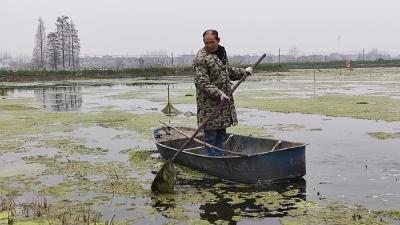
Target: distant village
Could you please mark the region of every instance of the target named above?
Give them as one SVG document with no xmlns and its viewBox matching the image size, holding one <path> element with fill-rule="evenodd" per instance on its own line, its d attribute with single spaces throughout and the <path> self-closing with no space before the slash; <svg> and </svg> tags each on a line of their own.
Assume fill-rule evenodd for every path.
<svg viewBox="0 0 400 225">
<path fill-rule="evenodd" d="M 133 68 L 156 67 L 181 66 L 190 66 L 194 57 L 194 54 L 180 55 L 170 55 L 164 54 L 164 55 L 122 56 L 118 56 L 106 55 L 102 56 L 90 55 L 81 56 L 79 59 L 79 68 L 93 68 L 116 69 Z M 265 62 L 269 63 L 302 62 L 325 62 L 343 60 L 360 60 L 372 61 L 380 59 L 388 60 L 389 59 L 396 59 L 400 58 L 399 56 L 393 56 L 384 53 L 380 53 L 376 48 L 364 54 L 361 53 L 357 54 L 344 54 L 332 53 L 328 55 L 301 55 L 297 56 L 291 55 L 267 55 Z M 7 53 L 0 53 L 0 69 L 15 70 L 22 69 L 27 70 L 34 69 L 31 57 L 25 56 L 20 56 L 14 57 Z M 231 64 L 250 64 L 256 60 L 259 56 L 257 55 L 234 55 L 229 58 Z"/>
</svg>

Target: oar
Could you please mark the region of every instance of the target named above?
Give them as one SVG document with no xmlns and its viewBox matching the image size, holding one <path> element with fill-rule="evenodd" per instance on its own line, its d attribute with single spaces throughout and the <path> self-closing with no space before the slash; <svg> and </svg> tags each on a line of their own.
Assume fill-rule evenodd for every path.
<svg viewBox="0 0 400 225">
<path fill-rule="evenodd" d="M 243 156 L 247 156 L 249 155 L 237 152 L 227 150 L 223 149 L 217 147 L 207 143 L 200 140 L 195 137 L 193 140 L 194 141 L 198 143 L 208 147 L 211 148 L 234 155 Z M 162 121 L 158 121 L 168 127 L 172 128 L 174 130 L 180 134 L 186 137 L 186 138 L 190 138 L 190 136 L 181 131 L 177 128 L 166 123 Z"/>
<path fill-rule="evenodd" d="M 222 101 L 207 118 L 203 122 L 184 144 L 180 148 L 173 156 L 173 157 L 167 160 L 167 161 L 156 174 L 155 178 L 152 183 L 151 188 L 153 192 L 168 193 L 173 193 L 173 187 L 176 182 L 176 171 L 173 163 L 176 158 L 190 142 L 194 139 L 201 129 L 203 129 L 207 123 L 210 119 L 215 117 L 220 111 L 224 105 L 224 101 Z M 232 96 L 233 93 L 237 88 L 247 77 L 247 73 L 245 73 L 241 79 L 233 86 L 231 90 L 228 94 L 228 96 Z M 265 58 L 266 54 L 263 54 L 251 68 L 254 68 Z"/>
<path fill-rule="evenodd" d="M 278 145 L 282 143 L 282 140 L 279 140 L 273 147 L 270 151 L 272 152 L 273 151 L 278 147 Z"/>
</svg>

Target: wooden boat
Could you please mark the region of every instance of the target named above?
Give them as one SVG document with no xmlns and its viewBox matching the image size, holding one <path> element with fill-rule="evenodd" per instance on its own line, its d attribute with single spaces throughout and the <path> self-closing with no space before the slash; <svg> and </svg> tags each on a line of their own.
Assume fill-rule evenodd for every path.
<svg viewBox="0 0 400 225">
<path fill-rule="evenodd" d="M 277 182 L 301 177 L 306 174 L 305 151 L 306 144 L 279 140 L 267 138 L 260 138 L 249 136 L 227 134 L 230 136 L 224 146 L 224 149 L 242 154 L 240 155 L 226 153 L 222 156 L 207 156 L 204 146 L 193 141 L 179 154 L 175 160 L 176 163 L 228 181 L 242 183 L 253 184 L 257 184 Z M 176 153 L 187 138 L 167 126 L 151 130 L 158 150 L 161 156 L 165 159 L 169 159 Z M 181 127 L 179 129 L 189 136 L 194 133 L 194 129 Z M 200 132 L 196 138 L 202 141 L 204 135 Z"/>
</svg>

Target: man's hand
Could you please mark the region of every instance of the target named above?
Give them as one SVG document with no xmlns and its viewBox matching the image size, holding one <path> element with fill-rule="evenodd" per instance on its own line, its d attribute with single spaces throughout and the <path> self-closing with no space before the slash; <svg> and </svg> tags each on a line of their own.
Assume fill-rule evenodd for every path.
<svg viewBox="0 0 400 225">
<path fill-rule="evenodd" d="M 244 69 L 244 73 L 246 73 L 248 75 L 252 75 L 253 72 L 253 68 L 251 67 L 246 67 L 248 68 Z"/>
<path fill-rule="evenodd" d="M 222 94 L 220 98 L 221 102 L 229 101 L 230 99 L 226 94 Z"/>
</svg>

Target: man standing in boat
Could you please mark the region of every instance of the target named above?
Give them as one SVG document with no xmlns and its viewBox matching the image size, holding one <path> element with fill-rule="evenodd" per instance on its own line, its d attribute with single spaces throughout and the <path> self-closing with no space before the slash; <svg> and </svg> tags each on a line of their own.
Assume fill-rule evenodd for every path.
<svg viewBox="0 0 400 225">
<path fill-rule="evenodd" d="M 206 30 L 203 34 L 204 47 L 198 51 L 193 62 L 193 66 L 195 70 L 195 75 L 194 77 L 196 89 L 197 113 L 197 121 L 199 125 L 206 119 L 221 102 L 225 103 L 220 113 L 208 121 L 204 129 L 204 134 L 205 142 L 221 149 L 226 139 L 226 128 L 237 124 L 237 118 L 233 96 L 227 96 L 231 89 L 231 81 L 239 80 L 246 73 L 251 76 L 253 68 L 249 67 L 245 69 L 233 67 L 229 65 L 227 55 L 224 47 L 219 45 L 220 39 L 216 30 Z M 224 154 L 215 149 L 206 147 L 207 154 L 210 156 L 219 156 Z"/>
</svg>

